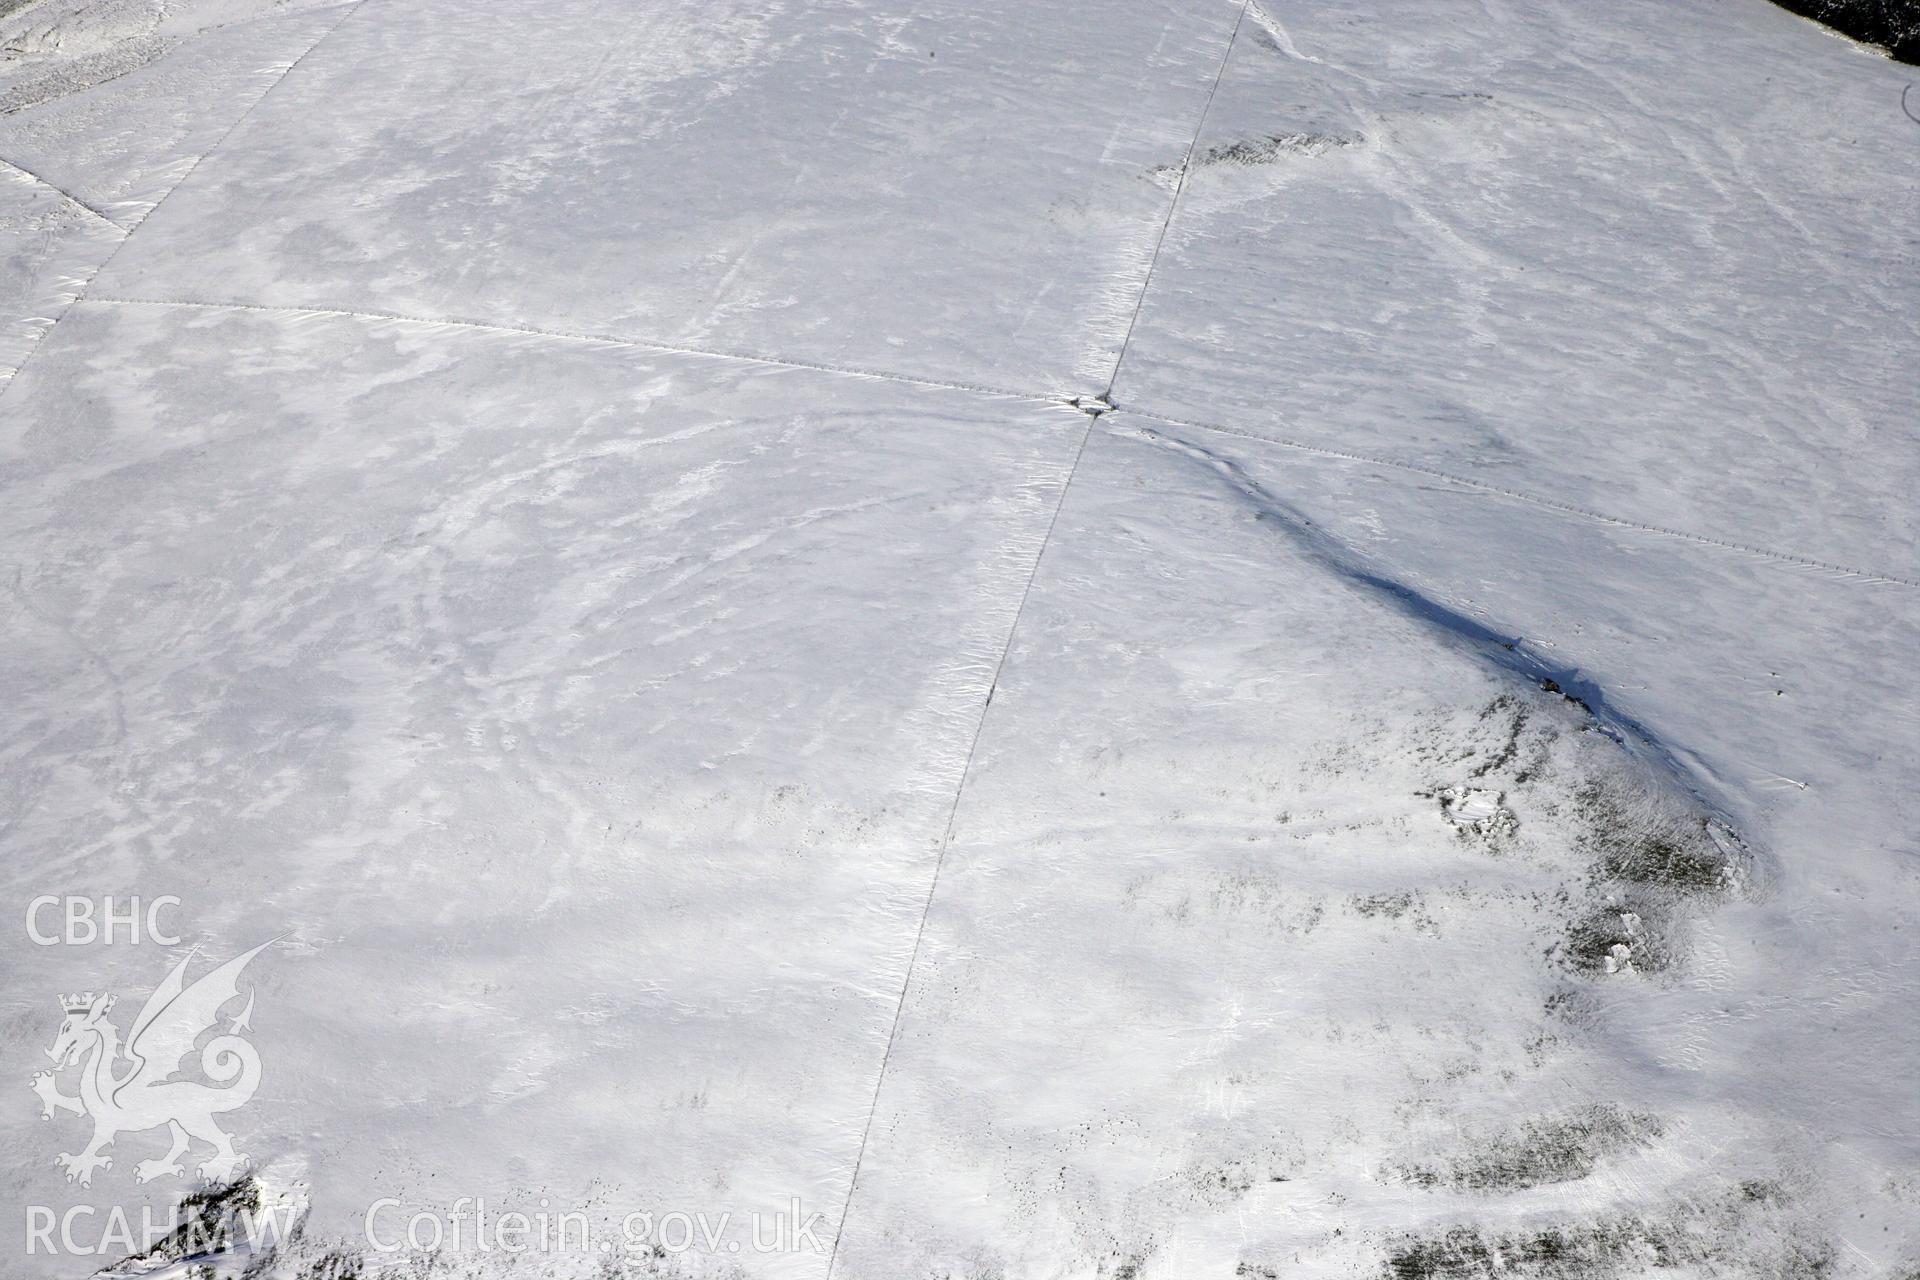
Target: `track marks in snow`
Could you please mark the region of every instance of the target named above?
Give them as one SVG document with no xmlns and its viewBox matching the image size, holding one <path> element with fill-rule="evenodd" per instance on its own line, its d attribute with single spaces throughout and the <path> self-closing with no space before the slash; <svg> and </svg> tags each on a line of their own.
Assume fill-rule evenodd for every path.
<svg viewBox="0 0 1920 1280">
<path fill-rule="evenodd" d="M 99 304 L 346 318 L 537 337 L 616 348 L 625 348 L 877 380 L 931 389 L 953 390 L 1000 398 L 1059 403 L 1059 397 L 1046 393 L 1026 392 L 969 382 L 940 380 L 868 368 L 829 364 L 748 352 L 668 343 L 643 337 L 601 334 L 455 317 L 416 316 L 405 313 L 337 307 L 310 307 L 209 300 L 149 298 L 95 295 L 83 300 Z"/>
<path fill-rule="evenodd" d="M 1025 401 L 1065 404 L 1056 393 L 923 377 L 874 368 L 828 364 L 766 354 L 672 344 L 639 337 L 587 333 L 533 326 L 342 307 L 311 307 L 197 299 L 164 299 L 90 294 L 79 300 L 92 304 L 254 312 L 300 316 L 325 316 L 466 329 L 644 350 L 827 373 Z M 1312 444 L 1301 439 L 1167 414 L 1131 405 L 1121 405 L 1110 411 L 1164 424 L 1235 437 L 1255 443 L 1415 474 L 1615 527 L 1752 556 L 1796 567 L 1825 571 L 1871 584 L 1920 588 L 1920 579 L 1632 520 L 1421 464 Z"/>
</svg>

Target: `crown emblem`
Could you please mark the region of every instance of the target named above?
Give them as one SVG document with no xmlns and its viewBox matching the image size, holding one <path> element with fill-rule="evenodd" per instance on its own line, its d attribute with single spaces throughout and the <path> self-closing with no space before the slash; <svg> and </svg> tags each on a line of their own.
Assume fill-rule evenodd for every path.
<svg viewBox="0 0 1920 1280">
<path fill-rule="evenodd" d="M 62 1009 L 69 1014 L 84 1013 L 90 1010 L 95 999 L 96 993 L 89 991 L 84 993 L 66 994 L 61 997 Z"/>
</svg>

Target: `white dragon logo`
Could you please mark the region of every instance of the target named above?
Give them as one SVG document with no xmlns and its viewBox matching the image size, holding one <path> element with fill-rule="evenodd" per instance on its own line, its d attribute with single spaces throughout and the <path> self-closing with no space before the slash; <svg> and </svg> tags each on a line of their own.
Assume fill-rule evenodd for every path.
<svg viewBox="0 0 1920 1280">
<path fill-rule="evenodd" d="M 115 997 L 91 992 L 62 997 L 64 1020 L 47 1054 L 57 1065 L 34 1076 L 31 1086 L 41 1100 L 44 1120 L 62 1111 L 91 1116 L 96 1126 L 91 1140 L 79 1155 L 61 1153 L 56 1159 L 69 1181 L 88 1186 L 96 1169 L 112 1167 L 112 1159 L 100 1154 L 118 1135 L 168 1126 L 172 1145 L 163 1158 L 138 1162 L 134 1171 L 139 1182 L 184 1173 L 180 1161 L 194 1139 L 213 1145 L 214 1154 L 197 1168 L 200 1175 L 215 1181 L 229 1181 L 245 1162 L 214 1117 L 247 1104 L 259 1084 L 261 1067 L 256 1049 L 239 1034 L 249 1028 L 254 999 L 250 989 L 245 1008 L 199 1051 L 200 1069 L 214 1085 L 174 1078 L 204 1032 L 216 1028 L 221 1008 L 238 996 L 239 973 L 271 940 L 239 955 L 187 987 L 184 974 L 192 955 L 183 958 L 148 999 L 132 1026 L 123 1051 L 116 1026 L 108 1018 Z M 54 1074 L 80 1064 L 79 1094 L 73 1097 L 60 1092 Z"/>
</svg>

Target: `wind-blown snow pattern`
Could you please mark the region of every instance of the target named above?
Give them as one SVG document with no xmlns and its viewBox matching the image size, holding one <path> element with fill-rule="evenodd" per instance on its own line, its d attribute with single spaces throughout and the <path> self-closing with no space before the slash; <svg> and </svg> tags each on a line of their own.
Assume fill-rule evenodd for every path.
<svg viewBox="0 0 1920 1280">
<path fill-rule="evenodd" d="M 460 1277 L 807 1277 L 819 1280 L 1920 1277 L 1920 694 L 1920 448 L 1920 143 L 1901 66 L 1768 4 L 1287 2 L 392 0 L 0 0 L 0 973 L 0 1275 L 286 1280 Z M 265 944 L 198 1048 L 247 1062 L 248 1099 L 217 1114 L 246 1166 L 88 1090 L 129 1017 L 182 961 L 195 977 Z M 71 901 L 99 919 L 165 897 L 160 938 L 63 931 Z M 240 1219 L 285 1210 L 300 1229 L 255 1239 Z"/>
</svg>

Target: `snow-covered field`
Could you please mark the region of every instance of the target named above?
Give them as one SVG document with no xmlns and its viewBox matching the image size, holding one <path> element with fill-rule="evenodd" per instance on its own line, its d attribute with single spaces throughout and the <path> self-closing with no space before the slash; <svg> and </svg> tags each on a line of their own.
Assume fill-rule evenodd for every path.
<svg viewBox="0 0 1920 1280">
<path fill-rule="evenodd" d="M 145 1247 L 196 1187 L 304 1216 L 296 1239 L 120 1268 L 153 1277 L 764 1276 L 889 1280 L 1920 1276 L 1920 448 L 1920 129 L 1900 108 L 1909 71 L 1760 0 L 1309 4 L 1278 0 L 530 0 L 0 0 L 0 1099 L 0 1276 L 80 1277 Z M 272 940 L 226 987 L 220 965 Z"/>
</svg>

